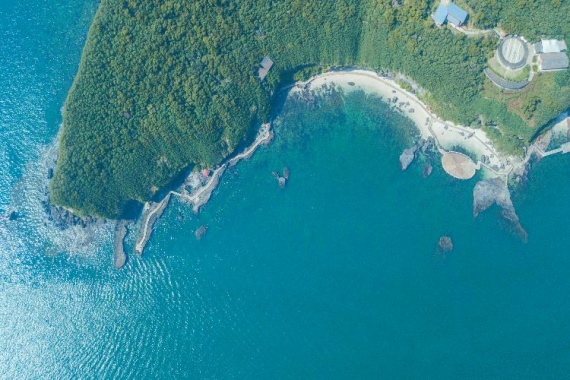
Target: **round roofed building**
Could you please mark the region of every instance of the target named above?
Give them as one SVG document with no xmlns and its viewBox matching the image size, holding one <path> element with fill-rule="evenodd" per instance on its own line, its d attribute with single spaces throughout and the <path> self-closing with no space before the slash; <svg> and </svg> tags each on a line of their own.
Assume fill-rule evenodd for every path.
<svg viewBox="0 0 570 380">
<path fill-rule="evenodd" d="M 453 177 L 458 179 L 465 180 L 472 178 L 475 174 L 478 167 L 471 158 L 461 153 L 451 151 L 453 152 L 446 152 L 442 157 L 442 165 L 444 169 L 447 173 Z"/>
<path fill-rule="evenodd" d="M 512 70 L 518 70 L 527 65 L 529 54 L 529 48 L 527 43 L 520 37 L 508 36 L 500 41 L 497 51 L 497 57 L 500 64 L 506 68 Z"/>
</svg>

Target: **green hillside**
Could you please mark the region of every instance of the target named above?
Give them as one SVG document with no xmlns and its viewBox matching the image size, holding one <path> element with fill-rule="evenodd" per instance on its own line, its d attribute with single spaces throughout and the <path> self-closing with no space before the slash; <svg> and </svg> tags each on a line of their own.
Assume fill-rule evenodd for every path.
<svg viewBox="0 0 570 380">
<path fill-rule="evenodd" d="M 260 123 L 268 120 L 273 95 L 281 85 L 331 67 L 351 66 L 398 71 L 410 76 L 429 92 L 425 99 L 441 117 L 467 124 L 477 123 L 482 114 L 486 121 L 500 125 L 500 131 L 493 129 L 493 135 L 500 147 L 513 151 L 526 144 L 539 126 L 519 117 L 506 100 L 485 94 L 483 67 L 497 44 L 497 38 L 467 38 L 446 28 L 436 28 L 429 15 L 437 4 L 426 0 L 272 0 L 225 1 L 221 0 L 182 1 L 134 0 L 102 0 L 88 37 L 77 76 L 66 101 L 58 162 L 51 188 L 52 202 L 80 213 L 115 218 L 119 217 L 130 200 L 145 201 L 191 165 L 210 166 L 220 162 L 248 139 Z M 495 0 L 497 7 L 488 9 L 486 0 L 467 1 L 476 13 L 473 17 L 484 25 L 499 21 L 531 36 L 547 35 L 570 38 L 569 23 L 534 22 L 535 16 L 570 14 L 570 4 L 553 1 L 518 0 L 514 3 L 542 4 L 533 7 L 523 19 L 515 12 L 507 11 L 512 1 Z M 538 92 L 540 121 L 546 121 L 570 106 L 570 77 L 567 72 L 549 74 L 551 86 Z M 257 72 L 261 58 L 267 55 L 276 63 L 264 82 L 258 81 Z"/>
</svg>

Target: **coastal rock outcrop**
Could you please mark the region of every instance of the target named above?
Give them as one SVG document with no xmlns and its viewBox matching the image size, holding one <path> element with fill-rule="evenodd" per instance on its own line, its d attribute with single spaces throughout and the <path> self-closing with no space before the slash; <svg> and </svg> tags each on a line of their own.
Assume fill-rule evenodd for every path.
<svg viewBox="0 0 570 380">
<path fill-rule="evenodd" d="M 412 147 L 404 150 L 400 156 L 399 158 L 401 166 L 402 171 L 406 170 L 409 166 L 414 160 L 415 158 L 415 154 L 418 149 L 419 148 L 415 145 Z"/>
<path fill-rule="evenodd" d="M 427 163 L 423 168 L 423 174 L 425 178 L 430 175 L 433 168 L 429 162 L 431 154 L 437 151 L 434 139 L 430 137 L 431 138 L 426 139 L 422 139 L 416 142 L 412 147 L 405 149 L 402 153 L 399 158 L 402 171 L 406 170 L 409 166 L 415 159 L 419 157 L 420 161 L 427 162 Z"/>
<path fill-rule="evenodd" d="M 42 201 L 42 204 L 47 215 L 47 219 L 52 222 L 54 226 L 61 230 L 65 230 L 73 226 L 80 226 L 84 228 L 95 223 L 100 222 L 100 220 L 94 217 L 86 216 L 88 217 L 80 217 L 74 214 L 70 211 L 53 205 L 48 198 L 48 199 Z"/>
<path fill-rule="evenodd" d="M 502 209 L 501 212 L 502 217 L 507 221 L 517 234 L 525 241 L 527 240 L 527 233 L 522 226 L 519 219 L 512 202 L 507 184 L 499 178 L 493 178 L 480 181 L 477 183 L 473 191 L 473 195 L 474 199 L 473 208 L 474 217 L 476 217 L 482 212 L 490 208 L 493 204 L 497 204 Z"/>
<path fill-rule="evenodd" d="M 424 140 L 421 140 L 420 145 L 421 152 L 424 154 L 435 152 L 437 151 L 435 141 L 433 137 L 430 137 Z"/>
<path fill-rule="evenodd" d="M 125 265 L 127 258 L 124 248 L 124 239 L 127 233 L 127 229 L 126 226 L 127 222 L 123 220 L 117 222 L 115 229 L 114 248 L 114 258 L 113 262 L 116 269 L 121 269 Z"/>
<path fill-rule="evenodd" d="M 525 163 L 525 162 L 513 165 L 513 168 L 510 174 L 509 184 L 513 186 L 520 186 L 527 182 L 530 168 L 536 159 L 536 155 L 534 159 L 532 159 Z"/>
</svg>

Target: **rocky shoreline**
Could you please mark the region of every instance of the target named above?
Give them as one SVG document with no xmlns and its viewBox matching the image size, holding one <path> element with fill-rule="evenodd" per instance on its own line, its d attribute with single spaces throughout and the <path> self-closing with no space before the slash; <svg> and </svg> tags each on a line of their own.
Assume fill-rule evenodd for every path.
<svg viewBox="0 0 570 380">
<path fill-rule="evenodd" d="M 192 205 L 192 209 L 196 214 L 208 202 L 219 183 L 221 177 L 227 168 L 235 165 L 241 160 L 250 158 L 255 152 L 260 145 L 268 145 L 272 140 L 274 135 L 270 124 L 266 123 L 261 126 L 254 142 L 241 153 L 230 159 L 210 173 L 210 170 L 206 169 L 201 172 L 192 172 L 185 180 L 182 186 L 176 191 L 170 191 L 159 203 L 146 203 L 141 218 L 142 222 L 138 238 L 135 246 L 135 250 L 138 254 L 142 254 L 146 245 L 152 234 L 154 225 L 166 208 L 170 200 L 171 196 L 177 196 L 181 201 Z M 205 235 L 207 227 L 203 226 L 197 230 L 196 238 L 200 239 Z"/>
<path fill-rule="evenodd" d="M 514 163 L 507 159 L 508 168 L 498 166 L 496 157 L 491 154 L 481 155 L 480 164 L 494 174 L 476 183 L 473 192 L 473 208 L 475 217 L 495 204 L 502 208 L 501 215 L 518 235 L 525 241 L 528 235 L 522 226 L 511 201 L 509 187 L 515 187 L 525 182 L 531 163 L 535 157 L 537 161 L 545 155 L 550 138 L 539 139 L 526 150 L 524 158 Z M 215 170 L 211 177 L 200 178 L 197 173 L 192 173 L 178 191 L 171 191 L 160 203 L 147 203 L 139 220 L 143 222 L 135 250 L 141 254 L 152 233 L 152 227 L 166 207 L 171 195 L 177 196 L 183 201 L 191 204 L 194 212 L 198 212 L 203 205 L 207 203 L 226 168 L 237 164 L 240 160 L 249 158 L 255 151 L 259 145 L 268 145 L 274 136 L 268 124 L 264 124 L 254 143 L 243 152 L 237 155 Z M 422 166 L 422 174 L 425 179 L 433 172 L 432 158 L 442 151 L 437 140 L 425 133 L 430 127 L 428 121 L 423 125 L 416 120 L 418 115 L 410 105 L 410 99 L 406 104 L 405 97 L 401 107 L 396 105 L 391 108 L 414 119 L 420 130 L 420 136 L 412 146 L 404 150 L 399 158 L 401 170 L 406 170 L 416 159 Z M 45 179 L 44 197 L 41 202 L 47 221 L 59 230 L 64 230 L 74 227 L 85 229 L 92 225 L 106 223 L 107 221 L 92 217 L 80 217 L 74 214 L 72 210 L 66 210 L 50 203 L 48 185 L 53 175 L 56 159 L 55 150 L 50 156 Z M 327 73 L 313 78 L 309 81 L 292 85 L 289 96 L 294 95 L 312 109 L 319 107 L 319 97 L 335 96 L 342 102 L 342 87 L 335 84 L 334 73 L 330 73 L 331 80 L 316 87 L 312 86 L 315 80 L 326 80 Z M 124 241 L 127 231 L 127 221 L 118 221 L 115 230 L 115 246 L 114 263 L 116 267 L 122 267 L 126 261 L 126 255 L 124 251 Z M 284 175 L 274 172 L 280 186 L 284 188 L 288 178 L 288 169 L 284 168 Z M 392 81 L 396 78 L 385 73 L 373 79 Z M 358 89 L 363 84 L 353 79 L 346 85 Z M 20 216 L 18 209 L 10 212 L 10 220 L 17 220 Z M 467 142 L 474 134 L 458 132 Z M 556 136 L 563 136 L 570 140 L 570 127 L 566 133 L 559 132 Z M 391 103 L 394 93 L 400 94 L 400 101 L 402 94 L 392 89 L 389 99 Z M 367 72 L 359 75 L 370 76 Z M 204 231 L 200 230 L 202 236 Z"/>
<path fill-rule="evenodd" d="M 425 179 L 432 173 L 433 169 L 430 158 L 439 152 L 434 139 L 430 137 L 426 139 L 421 138 L 411 147 L 404 150 L 399 158 L 401 169 L 404 172 L 418 157 L 423 163 L 422 172 Z"/>
</svg>

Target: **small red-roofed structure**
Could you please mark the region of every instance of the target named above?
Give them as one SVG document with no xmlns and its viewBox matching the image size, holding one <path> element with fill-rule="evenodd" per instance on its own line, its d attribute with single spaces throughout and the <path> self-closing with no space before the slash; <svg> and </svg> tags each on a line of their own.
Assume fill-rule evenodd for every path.
<svg viewBox="0 0 570 380">
<path fill-rule="evenodd" d="M 210 174 L 210 170 L 206 169 L 203 169 L 201 172 L 201 173 L 204 177 L 208 177 Z"/>
</svg>

